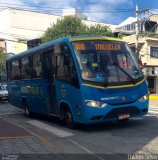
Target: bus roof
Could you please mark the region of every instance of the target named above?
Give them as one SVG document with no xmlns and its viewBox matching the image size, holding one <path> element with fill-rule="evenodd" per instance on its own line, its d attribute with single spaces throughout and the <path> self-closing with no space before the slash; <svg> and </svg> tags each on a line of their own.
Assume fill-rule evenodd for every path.
<svg viewBox="0 0 158 160">
<path fill-rule="evenodd" d="M 30 55 L 35 52 L 41 51 L 47 49 L 49 47 L 50 47 L 55 44 L 58 43 L 65 41 L 69 40 L 68 39 L 68 38 L 63 37 L 65 38 L 61 38 L 54 40 L 53 40 L 49 42 L 44 43 L 38 46 L 27 50 L 18 54 L 8 58 L 7 61 L 9 61 L 20 58 L 26 55 Z"/>
<path fill-rule="evenodd" d="M 77 41 L 81 41 L 84 40 L 82 41 L 87 40 L 106 40 L 113 41 L 126 42 L 122 40 L 123 39 L 111 37 L 99 36 L 98 37 L 94 36 L 78 36 L 76 37 L 71 37 L 69 38 L 71 42 Z"/>
<path fill-rule="evenodd" d="M 49 47 L 50 47 L 55 44 L 58 43 L 69 41 L 72 42 L 78 41 L 91 40 L 105 40 L 114 41 L 125 42 L 121 39 L 112 37 L 98 36 L 99 37 L 93 36 L 76 36 L 72 37 L 65 37 L 54 40 L 53 40 L 49 42 L 44 43 L 39 46 L 35 47 L 25 51 L 13 56 L 8 58 L 7 61 L 9 61 L 20 58 L 26 55 L 30 55 L 35 52 L 44 50 Z"/>
</svg>

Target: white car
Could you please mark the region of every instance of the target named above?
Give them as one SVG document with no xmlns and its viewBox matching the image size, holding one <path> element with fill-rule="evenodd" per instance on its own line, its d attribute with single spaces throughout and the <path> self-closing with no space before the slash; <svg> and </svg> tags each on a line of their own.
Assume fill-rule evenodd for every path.
<svg viewBox="0 0 158 160">
<path fill-rule="evenodd" d="M 0 101 L 8 101 L 8 92 L 6 88 L 2 85 L 0 85 Z"/>
</svg>

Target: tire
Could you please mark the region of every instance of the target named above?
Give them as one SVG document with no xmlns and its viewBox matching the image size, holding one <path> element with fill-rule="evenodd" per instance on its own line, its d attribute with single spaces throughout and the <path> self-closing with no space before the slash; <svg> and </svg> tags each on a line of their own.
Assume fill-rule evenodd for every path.
<svg viewBox="0 0 158 160">
<path fill-rule="evenodd" d="M 30 117 L 31 117 L 32 114 L 31 113 L 28 107 L 28 106 L 27 102 L 24 102 L 23 104 L 24 108 L 25 116 Z"/>
<path fill-rule="evenodd" d="M 123 124 L 128 123 L 129 119 L 128 117 L 127 119 L 119 120 L 118 123 Z"/>
<path fill-rule="evenodd" d="M 67 107 L 64 112 L 64 119 L 65 123 L 68 128 L 72 129 L 76 128 L 76 124 L 73 119 L 72 113 L 68 107 Z"/>
</svg>

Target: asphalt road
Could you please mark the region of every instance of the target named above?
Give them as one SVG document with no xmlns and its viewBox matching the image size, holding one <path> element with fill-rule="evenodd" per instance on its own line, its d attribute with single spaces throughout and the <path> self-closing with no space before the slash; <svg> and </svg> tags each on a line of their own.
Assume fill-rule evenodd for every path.
<svg viewBox="0 0 158 160">
<path fill-rule="evenodd" d="M 51 117 L 48 118 L 40 116 L 39 115 L 32 118 L 28 118 L 24 116 L 23 111 L 16 108 L 7 103 L 0 103 L 0 119 L 24 129 L 33 136 L 26 138 L 25 136 L 17 137 L 16 136 L 8 138 L 6 137 L 1 137 L 0 142 L 0 153 L 5 154 L 14 154 L 19 156 L 19 154 L 25 154 L 26 157 L 31 154 L 34 155 L 38 155 L 37 158 L 44 156 L 51 154 L 51 159 L 53 155 L 57 159 L 94 159 L 98 160 L 109 159 L 121 159 L 119 160 L 128 159 L 158 159 L 158 106 L 157 101 L 151 101 L 150 104 L 149 113 L 145 116 L 137 118 L 133 118 L 125 123 L 108 123 L 93 125 L 83 125 L 79 126 L 76 130 L 72 130 L 65 127 L 62 122 L 55 118 Z M 45 159 L 44 157 L 41 159 Z"/>
</svg>

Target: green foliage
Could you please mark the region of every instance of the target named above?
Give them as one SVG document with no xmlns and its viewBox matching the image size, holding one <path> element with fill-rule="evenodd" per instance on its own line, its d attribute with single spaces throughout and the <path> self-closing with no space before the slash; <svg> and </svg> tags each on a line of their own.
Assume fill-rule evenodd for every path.
<svg viewBox="0 0 158 160">
<path fill-rule="evenodd" d="M 4 49 L 2 48 L 0 48 L 0 72 L 3 71 L 7 70 L 6 69 L 6 54 L 4 53 Z"/>
<path fill-rule="evenodd" d="M 52 25 L 49 27 L 41 38 L 42 38 L 42 42 L 46 42 L 59 38 L 63 37 L 78 36 L 83 35 L 100 36 L 113 36 L 112 32 L 110 30 L 107 26 L 97 25 L 88 27 L 83 23 L 82 22 L 78 17 L 72 16 L 66 16 L 62 19 L 58 19 L 56 24 Z"/>
<path fill-rule="evenodd" d="M 109 36 L 113 37 L 113 33 L 111 31 L 108 26 L 102 26 L 104 25 L 96 24 L 98 25 L 88 27 L 87 32 L 88 35 L 95 36 Z"/>
<path fill-rule="evenodd" d="M 80 19 L 76 17 L 71 16 L 67 16 L 65 17 L 63 18 L 65 19 L 58 19 L 56 23 L 56 24 L 53 25 L 47 29 L 45 33 L 42 37 L 42 41 L 45 42 L 55 39 L 59 38 L 64 37 L 74 36 L 83 35 L 85 31 L 85 27 L 87 27 L 83 24 L 82 23 Z"/>
</svg>

